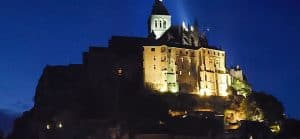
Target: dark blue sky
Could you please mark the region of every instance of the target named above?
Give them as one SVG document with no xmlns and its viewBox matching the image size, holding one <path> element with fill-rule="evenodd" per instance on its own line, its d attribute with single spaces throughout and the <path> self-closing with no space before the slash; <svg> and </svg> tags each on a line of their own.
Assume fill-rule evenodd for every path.
<svg viewBox="0 0 300 139">
<path fill-rule="evenodd" d="M 147 19 L 154 0 L 7 0 L 1 1 L 0 8 L 0 103 L 0 108 L 16 112 L 21 112 L 32 107 L 32 100 L 38 80 L 45 65 L 63 65 L 73 63 L 81 63 L 81 53 L 87 50 L 90 45 L 98 45 L 107 46 L 108 39 L 113 35 L 146 36 L 147 30 Z M 172 15 L 173 23 L 180 24 L 182 20 L 192 22 L 196 17 L 202 27 L 210 27 L 212 31 L 208 35 L 210 44 L 221 46 L 227 53 L 227 65 L 239 64 L 244 70 L 254 89 L 259 91 L 263 90 L 275 96 L 283 103 L 287 110 L 287 114 L 292 117 L 300 118 L 299 104 L 300 96 L 299 80 L 300 76 L 300 49 L 299 45 L 300 37 L 300 0 L 294 0 L 172 0 L 165 0 L 166 5 Z"/>
</svg>

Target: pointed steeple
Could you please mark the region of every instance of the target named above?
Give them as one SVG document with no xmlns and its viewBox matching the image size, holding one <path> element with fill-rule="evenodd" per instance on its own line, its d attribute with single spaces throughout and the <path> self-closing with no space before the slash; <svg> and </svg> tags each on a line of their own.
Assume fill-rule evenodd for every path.
<svg viewBox="0 0 300 139">
<path fill-rule="evenodd" d="M 151 14 L 152 15 L 170 15 L 168 11 L 164 5 L 162 1 L 163 0 L 155 0 L 155 4 L 154 2 L 153 8 Z"/>
<path fill-rule="evenodd" d="M 155 36 L 155 39 L 159 39 L 171 26 L 171 16 L 164 5 L 162 1 L 163 0 L 155 0 L 151 14 L 148 21 L 148 32 L 150 36 L 152 32 Z"/>
</svg>

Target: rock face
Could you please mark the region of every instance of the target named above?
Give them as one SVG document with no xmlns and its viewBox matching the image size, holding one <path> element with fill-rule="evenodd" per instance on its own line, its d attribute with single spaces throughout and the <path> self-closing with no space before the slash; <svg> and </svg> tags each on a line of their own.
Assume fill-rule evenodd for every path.
<svg viewBox="0 0 300 139">
<path fill-rule="evenodd" d="M 34 98 L 35 105 L 30 111 L 24 112 L 22 116 L 15 121 L 13 133 L 9 135 L 8 139 L 49 139 L 53 138 L 57 139 L 90 138 L 94 137 L 109 138 L 107 134 L 116 127 L 116 123 L 120 124 L 125 131 L 119 133 L 130 133 L 132 129 L 139 129 L 139 132 L 153 132 L 155 133 L 163 131 L 170 130 L 175 133 L 182 130 L 181 121 L 175 122 L 179 125 L 174 124 L 168 117 L 168 106 L 161 98 L 156 96 L 149 97 L 146 95 L 154 93 L 144 88 L 143 69 L 143 45 L 161 45 L 160 42 L 145 38 L 121 37 L 112 37 L 108 48 L 96 47 L 91 47 L 88 52 L 83 53 L 83 64 L 63 66 L 46 66 L 37 86 Z M 188 123 L 194 123 L 196 127 L 203 124 L 192 122 L 195 121 L 204 121 L 193 117 L 192 116 Z M 167 122 L 173 127 L 160 127 Z M 217 120 L 216 125 L 222 125 L 223 123 Z M 178 106 L 184 108 L 185 104 L 178 104 Z M 177 102 L 176 96 L 166 98 L 173 98 Z M 212 128 L 219 127 L 221 126 L 212 126 Z M 203 132 L 204 135 L 209 133 Z"/>
<path fill-rule="evenodd" d="M 35 105 L 30 111 L 23 113 L 23 116 L 15 121 L 14 130 L 12 134 L 7 138 L 12 139 L 23 139 L 44 138 L 46 133 L 49 130 L 54 129 L 58 132 L 61 125 L 76 128 L 69 131 L 75 131 L 85 127 L 93 128 L 87 124 L 91 120 L 96 120 L 91 123 L 102 123 L 99 125 L 103 125 L 103 119 L 111 119 L 116 110 L 116 101 L 123 96 L 129 97 L 134 95 L 142 86 L 141 58 L 140 47 L 136 47 L 146 39 L 137 38 L 112 37 L 109 48 L 93 47 L 90 48 L 89 52 L 83 53 L 83 64 L 63 66 L 46 66 L 37 86 L 34 98 Z M 76 134 L 69 134 L 69 137 L 76 136 L 81 136 Z M 87 133 L 90 134 L 89 128 L 85 128 Z M 117 73 L 119 69 L 123 72 L 121 74 Z M 122 95 L 118 93 L 122 91 Z M 62 130 L 66 128 L 61 128 Z"/>
</svg>

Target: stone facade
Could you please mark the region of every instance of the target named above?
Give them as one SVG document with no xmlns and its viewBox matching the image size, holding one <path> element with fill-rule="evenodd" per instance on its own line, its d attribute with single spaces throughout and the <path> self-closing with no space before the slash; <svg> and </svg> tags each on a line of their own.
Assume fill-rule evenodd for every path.
<svg viewBox="0 0 300 139">
<path fill-rule="evenodd" d="M 183 22 L 181 26 L 172 26 L 171 21 L 171 16 L 161 1 L 156 0 L 154 4 L 152 12 L 149 18 L 149 36 L 159 44 L 149 45 L 143 45 L 143 73 L 145 86 L 151 89 L 159 92 L 163 92 L 199 94 L 201 96 L 229 96 L 228 88 L 231 83 L 231 78 L 227 71 L 225 62 L 226 60 L 224 51 L 215 47 L 209 46 L 206 37 L 199 29 L 197 21 L 195 21 L 194 25 L 190 26 Z"/>
<path fill-rule="evenodd" d="M 229 72 L 232 77 L 237 79 L 241 81 L 245 80 L 244 79 L 244 75 L 243 72 L 238 64 L 237 66 L 230 69 Z"/>
<path fill-rule="evenodd" d="M 227 72 L 225 65 L 225 52 L 221 50 L 206 48 L 193 49 L 173 47 L 165 45 L 160 46 L 144 46 L 143 58 L 144 76 L 144 81 L 146 86 L 154 90 L 161 92 L 166 92 L 179 93 L 177 92 L 187 93 L 198 94 L 202 96 L 228 96 L 227 88 L 231 83 L 231 78 Z"/>
</svg>

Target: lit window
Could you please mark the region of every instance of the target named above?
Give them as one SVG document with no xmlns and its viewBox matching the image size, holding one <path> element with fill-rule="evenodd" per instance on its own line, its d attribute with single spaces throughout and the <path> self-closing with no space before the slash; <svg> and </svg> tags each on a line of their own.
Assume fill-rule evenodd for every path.
<svg viewBox="0 0 300 139">
<path fill-rule="evenodd" d="M 155 51 L 155 48 L 151 48 L 151 51 Z"/>
<path fill-rule="evenodd" d="M 160 126 L 161 125 L 165 125 L 165 122 L 161 121 L 159 121 Z"/>
<path fill-rule="evenodd" d="M 121 68 L 117 68 L 117 75 L 120 76 L 123 74 L 123 69 Z"/>
<path fill-rule="evenodd" d="M 184 60 L 183 56 L 181 59 L 182 63 Z"/>
<path fill-rule="evenodd" d="M 51 127 L 48 123 L 46 126 L 47 131 L 48 130 L 52 129 L 51 128 Z"/>
<path fill-rule="evenodd" d="M 58 128 L 62 128 L 63 126 L 64 125 L 60 122 L 58 125 Z"/>
<path fill-rule="evenodd" d="M 191 72 L 189 72 L 189 77 L 191 74 Z"/>
<path fill-rule="evenodd" d="M 179 74 L 182 75 L 182 71 L 179 71 Z"/>
</svg>

